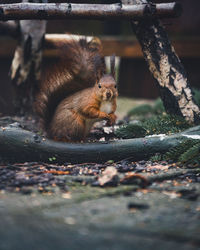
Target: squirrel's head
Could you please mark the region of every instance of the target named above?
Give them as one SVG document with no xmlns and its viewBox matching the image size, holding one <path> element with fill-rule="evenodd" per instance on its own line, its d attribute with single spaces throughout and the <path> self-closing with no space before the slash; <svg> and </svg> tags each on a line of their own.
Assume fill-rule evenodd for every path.
<svg viewBox="0 0 200 250">
<path fill-rule="evenodd" d="M 115 56 L 111 56 L 110 59 L 110 63 L 111 73 L 109 74 L 104 74 L 101 78 L 97 80 L 96 87 L 96 94 L 101 100 L 106 101 L 112 100 L 112 99 L 118 97 L 117 84 L 115 80 Z"/>
<path fill-rule="evenodd" d="M 96 89 L 96 94 L 101 100 L 106 101 L 112 100 L 112 99 L 117 97 L 118 96 L 117 85 L 115 79 L 110 75 L 104 75 L 97 83 L 95 87 Z"/>
</svg>

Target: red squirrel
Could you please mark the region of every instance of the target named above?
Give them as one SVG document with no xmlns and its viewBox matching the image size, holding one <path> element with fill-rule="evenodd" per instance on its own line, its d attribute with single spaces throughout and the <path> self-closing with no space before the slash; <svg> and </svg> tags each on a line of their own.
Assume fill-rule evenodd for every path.
<svg viewBox="0 0 200 250">
<path fill-rule="evenodd" d="M 98 38 L 94 38 L 89 42 L 85 39 L 76 40 L 72 39 L 66 42 L 67 41 L 53 44 L 61 53 L 61 57 L 60 61 L 52 70 L 48 70 L 44 76 L 35 99 L 35 110 L 40 117 L 44 129 L 47 133 L 47 136 L 57 141 L 72 142 L 77 142 L 84 141 L 89 133 L 94 123 L 101 120 L 107 120 L 110 125 L 114 124 L 116 119 L 115 110 L 116 112 L 116 99 L 118 95 L 116 82 L 115 79 L 115 64 L 114 56 L 111 57 L 111 74 L 106 74 L 106 69 L 104 57 L 102 55 L 102 48 L 100 40 Z"/>
</svg>

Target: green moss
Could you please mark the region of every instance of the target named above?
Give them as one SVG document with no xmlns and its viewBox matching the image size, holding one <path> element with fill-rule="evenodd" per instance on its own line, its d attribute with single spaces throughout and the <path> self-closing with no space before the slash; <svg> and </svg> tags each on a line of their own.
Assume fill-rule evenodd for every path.
<svg viewBox="0 0 200 250">
<path fill-rule="evenodd" d="M 54 155 L 53 157 L 49 157 L 48 160 L 51 162 L 56 160 L 56 157 Z"/>
<path fill-rule="evenodd" d="M 164 108 L 162 100 L 160 98 L 156 99 L 156 100 L 153 107 L 153 113 L 156 114 L 163 114 L 165 112 L 165 108 Z"/>
<path fill-rule="evenodd" d="M 158 153 L 156 154 L 149 159 L 149 160 L 153 162 L 160 161 L 163 159 L 163 158 L 161 154 Z"/>
<path fill-rule="evenodd" d="M 178 161 L 179 157 L 191 147 L 193 146 L 196 141 L 196 140 L 189 139 L 185 139 L 184 141 L 177 146 L 171 149 L 166 153 L 164 154 L 163 159 L 166 160 L 171 160 Z"/>
<path fill-rule="evenodd" d="M 137 116 L 141 117 L 141 116 L 161 114 L 165 113 L 165 109 L 162 101 L 161 98 L 157 98 L 159 99 L 156 99 L 153 106 L 148 104 L 143 104 L 135 107 L 128 111 L 127 115 L 130 117 L 133 116 Z M 195 88 L 192 89 L 194 99 L 197 105 L 200 106 L 200 90 Z"/>
<path fill-rule="evenodd" d="M 151 161 L 170 160 L 173 160 L 174 162 L 178 162 L 186 164 L 200 164 L 200 142 L 199 140 L 191 139 L 185 139 L 184 141 L 177 146 L 169 150 L 169 151 L 162 155 L 161 154 L 157 154 L 150 158 Z"/>
<path fill-rule="evenodd" d="M 190 127 L 191 127 L 191 125 L 181 117 L 176 116 L 172 115 L 165 115 L 167 114 L 163 115 L 154 116 L 148 119 L 143 120 L 142 125 L 146 130 L 147 131 L 147 135 L 158 134 L 167 134 L 176 133 L 184 130 Z"/>
<path fill-rule="evenodd" d="M 158 114 L 163 114 L 165 111 L 162 101 L 159 97 L 155 102 L 153 106 L 148 104 L 143 104 L 135 107 L 128 111 L 127 115 L 128 117 L 135 116 L 140 116 L 138 117 L 144 116 Z"/>
<path fill-rule="evenodd" d="M 199 140 L 195 140 L 197 141 L 193 142 L 193 146 L 192 144 L 191 147 L 184 152 L 179 156 L 178 161 L 182 162 L 183 163 L 200 163 L 200 144 Z"/>
<path fill-rule="evenodd" d="M 200 90 L 195 88 L 192 89 L 193 93 L 193 96 L 195 101 L 198 106 L 200 106 Z"/>
<path fill-rule="evenodd" d="M 182 118 L 177 116 L 171 115 L 164 115 L 154 116 L 150 118 L 143 119 L 139 124 L 132 124 L 124 125 L 117 129 L 115 133 L 118 138 L 126 139 L 143 137 L 147 135 L 158 134 L 168 134 L 177 133 L 182 131 L 192 126 L 186 121 Z"/>
<path fill-rule="evenodd" d="M 118 138 L 126 139 L 133 138 L 137 138 L 144 137 L 146 135 L 146 131 L 142 126 L 135 124 L 127 124 L 129 125 L 124 125 L 122 126 L 118 129 L 117 129 L 115 133 Z"/>
<path fill-rule="evenodd" d="M 142 104 L 144 105 L 140 105 L 135 107 L 129 111 L 127 115 L 130 117 L 131 116 L 143 116 L 149 114 L 153 112 L 153 110 L 152 106 L 147 104 Z"/>
<path fill-rule="evenodd" d="M 122 138 L 131 138 L 142 137 L 142 133 L 136 133 L 137 129 L 143 131 L 144 137 L 145 135 L 160 134 L 168 134 L 177 133 L 182 131 L 191 127 L 191 125 L 183 118 L 178 116 L 166 114 L 162 101 L 159 97 L 155 102 L 153 106 L 146 104 L 141 105 L 134 108 L 128 112 L 128 116 L 140 116 L 140 121 L 139 125 L 127 125 L 122 127 L 117 131 L 117 135 Z M 170 151 L 163 155 L 155 155 L 149 160 L 156 161 L 165 160 L 169 160 L 178 161 L 184 163 L 196 163 L 200 164 L 200 144 L 199 140 L 186 139 L 186 140 L 176 147 L 171 149 Z M 195 102 L 200 106 L 200 90 L 196 89 L 193 89 L 193 94 Z M 137 128 L 133 126 L 139 127 Z"/>
</svg>

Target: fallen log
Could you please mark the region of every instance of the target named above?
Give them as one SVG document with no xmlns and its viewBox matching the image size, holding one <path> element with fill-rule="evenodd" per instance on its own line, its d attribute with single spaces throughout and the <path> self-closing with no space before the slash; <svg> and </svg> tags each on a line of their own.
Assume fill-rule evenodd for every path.
<svg viewBox="0 0 200 250">
<path fill-rule="evenodd" d="M 163 18 L 176 17 L 180 15 L 182 11 L 181 5 L 177 3 L 174 2 L 170 3 L 164 3 L 151 5 L 149 4 L 132 5 L 110 4 L 82 4 L 60 3 L 38 4 L 40 3 L 26 3 L 4 4 L 0 4 L 0 20 L 6 21 L 7 20 L 20 20 L 41 19 L 45 20 L 66 19 L 96 19 L 100 20 L 111 19 L 117 19 L 136 20 L 146 18 Z"/>
<path fill-rule="evenodd" d="M 109 160 L 119 161 L 120 160 L 131 157 L 132 160 L 139 160 L 147 158 L 156 153 L 163 153 L 167 151 L 171 148 L 180 144 L 186 137 L 200 139 L 200 126 L 197 126 L 180 133 L 168 136 L 164 135 L 159 135 L 142 138 L 106 142 L 88 143 L 78 143 L 80 144 L 56 142 L 42 137 L 32 132 L 25 130 L 14 124 L 8 126 L 0 128 L 0 160 L 8 162 L 17 162 L 40 161 L 44 162 L 65 163 L 101 162 L 105 162 Z"/>
</svg>

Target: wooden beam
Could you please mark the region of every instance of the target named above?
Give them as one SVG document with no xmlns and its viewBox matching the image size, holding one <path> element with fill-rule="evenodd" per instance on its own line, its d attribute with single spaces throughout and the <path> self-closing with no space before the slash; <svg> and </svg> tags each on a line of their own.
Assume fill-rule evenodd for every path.
<svg viewBox="0 0 200 250">
<path fill-rule="evenodd" d="M 58 19 L 99 19 L 97 20 L 116 19 L 139 20 L 145 18 L 154 18 L 156 17 L 161 18 L 176 17 L 180 15 L 182 11 L 181 5 L 177 3 L 173 2 L 172 3 L 150 4 L 131 5 L 111 4 L 82 4 L 60 3 L 51 3 L 47 4 L 33 3 L 27 3 L 5 4 L 0 4 L 0 20 L 6 21 L 7 20 L 14 20 L 37 19 L 53 20 Z"/>
</svg>

